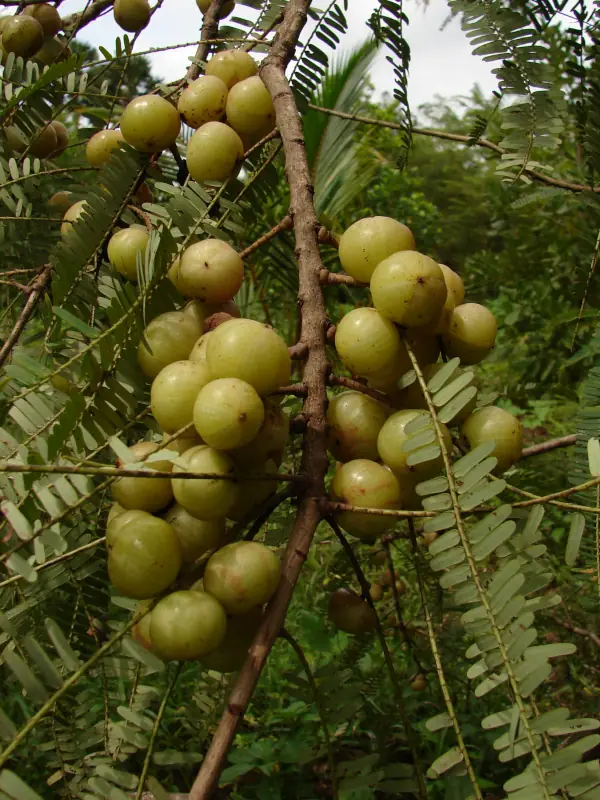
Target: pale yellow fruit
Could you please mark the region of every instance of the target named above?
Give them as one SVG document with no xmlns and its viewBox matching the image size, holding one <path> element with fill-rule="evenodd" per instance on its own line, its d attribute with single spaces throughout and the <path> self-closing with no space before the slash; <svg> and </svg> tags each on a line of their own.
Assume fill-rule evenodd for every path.
<svg viewBox="0 0 600 800">
<path fill-rule="evenodd" d="M 122 275 L 129 280 L 137 283 L 137 263 L 139 255 L 143 266 L 146 249 L 150 238 L 146 227 L 142 225 L 134 225 L 118 231 L 110 238 L 107 249 L 108 259 L 112 266 Z"/>
<path fill-rule="evenodd" d="M 165 431 L 173 433 L 192 422 L 195 402 L 202 388 L 213 379 L 207 364 L 197 364 L 188 360 L 182 360 L 170 364 L 161 370 L 152 383 L 150 404 L 153 416 L 159 424 Z"/>
<path fill-rule="evenodd" d="M 461 429 L 461 433 L 466 440 L 471 450 L 479 445 L 489 441 L 495 441 L 495 447 L 491 455 L 499 460 L 494 472 L 501 473 L 505 471 L 520 459 L 522 450 L 522 428 L 518 419 L 504 409 L 492 406 L 488 406 L 477 410 L 466 419 Z"/>
<path fill-rule="evenodd" d="M 273 550 L 259 543 L 242 541 L 229 544 L 222 548 L 209 559 L 204 575 L 204 589 L 221 603 L 229 614 L 235 615 L 244 614 L 268 601 L 274 593 L 279 583 L 281 569 L 279 558 Z"/>
<path fill-rule="evenodd" d="M 177 109 L 167 100 L 157 95 L 146 95 L 135 98 L 127 105 L 120 119 L 120 128 L 126 142 L 139 151 L 147 153 L 159 152 L 175 143 L 180 132 L 181 122 Z"/>
<path fill-rule="evenodd" d="M 171 502 L 173 495 L 170 478 L 147 478 L 124 476 L 116 480 L 112 486 L 112 492 L 115 499 L 123 508 L 141 510 L 152 513 L 160 510 Z M 160 449 L 159 445 L 149 442 L 140 442 L 129 448 L 137 462 L 146 462 L 148 457 Z M 147 463 L 146 467 L 160 472 L 165 471 L 171 472 L 173 462 L 161 460 Z M 130 465 L 119 463 L 120 468 L 126 468 Z"/>
<path fill-rule="evenodd" d="M 123 141 L 123 135 L 120 130 L 112 129 L 99 131 L 88 140 L 86 147 L 86 157 L 91 166 L 96 167 L 100 167 L 104 165 L 114 150 L 118 149 Z"/>
<path fill-rule="evenodd" d="M 356 507 L 390 509 L 398 508 L 400 499 L 400 487 L 397 479 L 389 469 L 369 459 L 355 459 L 341 466 L 336 473 L 331 484 L 331 494 L 334 499 Z M 381 534 L 394 527 L 396 520 L 392 517 L 370 515 L 357 512 L 342 512 L 336 516 L 340 526 L 349 533 L 360 538 L 369 539 Z"/>
<path fill-rule="evenodd" d="M 229 450 L 249 444 L 259 432 L 264 420 L 264 405 L 254 387 L 242 380 L 235 378 L 223 378 L 211 381 L 203 386 L 197 395 L 193 409 L 193 421 L 199 435 L 208 445 L 220 450 Z M 199 371 L 203 368 L 199 365 L 194 365 Z"/>
<path fill-rule="evenodd" d="M 253 76 L 237 83 L 230 90 L 227 98 L 226 111 L 228 124 L 241 136 L 247 136 L 262 137 L 275 128 L 275 112 L 272 100 L 269 92 L 259 76 Z"/>
<path fill-rule="evenodd" d="M 198 446 L 185 452 L 174 466 L 172 484 L 176 501 L 194 517 L 204 520 L 212 520 L 224 518 L 236 502 L 239 490 L 235 478 L 234 464 L 227 455 L 207 446 Z M 211 475 L 222 476 L 221 478 L 178 478 L 177 473 L 186 471 Z"/>
<path fill-rule="evenodd" d="M 188 143 L 187 152 L 187 165 L 191 176 L 196 182 L 211 181 L 225 181 L 231 176 L 239 160 L 243 157 L 244 151 L 243 143 L 238 135 L 231 127 L 220 122 L 215 121 L 204 124 L 193 134 Z"/>
<path fill-rule="evenodd" d="M 188 125 L 196 129 L 209 122 L 221 120 L 224 116 L 228 93 L 227 87 L 219 77 L 204 75 L 191 83 L 182 93 L 178 102 L 178 109 L 184 120 Z"/>
<path fill-rule="evenodd" d="M 382 316 L 404 326 L 412 328 L 425 326 L 435 322 L 440 315 L 447 298 L 447 291 L 444 275 L 438 264 L 430 258 L 414 251 L 406 251 L 394 254 L 380 263 L 375 269 L 371 278 L 370 287 L 374 306 Z"/>
<path fill-rule="evenodd" d="M 199 364 L 207 364 L 207 359 L 206 354 L 209 337 L 213 336 L 211 331 L 202 335 L 195 344 L 189 356 L 189 360 Z"/>
<path fill-rule="evenodd" d="M 377 440 L 380 430 L 388 416 L 388 412 L 382 404 L 360 392 L 348 391 L 338 395 L 330 400 L 327 413 L 327 437 L 328 449 L 338 461 L 345 462 L 360 458 L 378 460 Z"/>
<path fill-rule="evenodd" d="M 445 265 L 441 264 L 439 266 L 443 273 L 449 295 L 452 295 L 455 307 L 460 305 L 464 302 L 465 294 L 465 287 L 462 278 L 454 271 Z"/>
<path fill-rule="evenodd" d="M 497 333 L 497 325 L 494 315 L 484 306 L 474 303 L 469 303 L 458 306 L 453 312 L 448 332 L 444 335 L 443 340 L 447 355 L 451 357 L 459 357 L 462 363 L 466 365 L 477 364 L 485 358 L 494 346 Z"/>
<path fill-rule="evenodd" d="M 225 531 L 225 519 L 209 520 L 201 520 L 192 516 L 180 505 L 176 504 L 165 514 L 165 519 L 171 526 L 177 535 L 181 546 L 182 554 L 182 562 L 185 567 L 193 564 L 196 560 L 209 551 L 219 547 L 224 543 Z"/>
<path fill-rule="evenodd" d="M 258 433 L 249 444 L 231 451 L 230 456 L 238 467 L 245 469 L 261 465 L 270 460 L 280 464 L 289 433 L 290 426 L 288 415 L 275 400 L 266 399 L 264 403 L 264 421 Z"/>
<path fill-rule="evenodd" d="M 60 233 L 63 240 L 67 240 L 77 221 L 82 214 L 86 206 L 85 201 L 81 200 L 73 204 L 65 213 L 63 217 L 63 222 L 61 225 Z"/>
<path fill-rule="evenodd" d="M 164 660 L 195 660 L 217 648 L 223 640 L 226 632 L 227 618 L 222 606 L 210 594 L 192 591 L 178 591 L 164 597 L 156 606 L 151 613 L 150 635 L 154 651 Z"/>
<path fill-rule="evenodd" d="M 147 0 L 115 0 L 113 8 L 114 18 L 118 25 L 124 30 L 130 32 L 138 32 L 144 29 L 148 24 L 151 15 L 150 6 Z"/>
<path fill-rule="evenodd" d="M 415 239 L 409 228 L 392 218 L 380 216 L 361 219 L 348 228 L 339 240 L 339 256 L 343 269 L 357 281 L 368 283 L 371 279 L 373 272 L 379 263 L 398 251 L 415 250 Z"/>
<path fill-rule="evenodd" d="M 220 78 L 225 84 L 230 89 L 239 82 L 257 74 L 258 70 L 258 65 L 250 55 L 243 50 L 237 49 L 232 49 L 216 53 L 209 61 L 206 68 L 206 75 L 212 75 Z"/>
<path fill-rule="evenodd" d="M 11 17 L 3 24 L 2 33 L 2 46 L 5 51 L 27 59 L 34 55 L 42 46 L 44 41 L 44 31 L 42 26 L 38 20 L 31 16 L 19 14 Z"/>
<path fill-rule="evenodd" d="M 237 252 L 226 242 L 219 239 L 207 239 L 190 246 L 183 251 L 180 260 L 177 279 L 180 291 L 187 297 L 195 298 L 210 303 L 220 303 L 231 299 L 238 291 L 243 281 L 244 273 L 243 263 Z"/>
<path fill-rule="evenodd" d="M 36 19 L 40 24 L 43 30 L 44 37 L 53 37 L 61 30 L 62 22 L 60 15 L 55 7 L 46 3 L 41 3 L 34 5 L 26 6 L 22 13 Z"/>
<path fill-rule="evenodd" d="M 336 328 L 335 346 L 340 359 L 352 374 L 383 381 L 384 376 L 398 377 L 410 368 L 410 361 L 397 329 L 392 323 L 373 308 L 357 308 L 344 316 Z"/>
<path fill-rule="evenodd" d="M 167 312 L 160 315 L 150 322 L 144 332 L 144 336 L 138 345 L 138 360 L 143 371 L 148 377 L 155 378 L 164 367 L 176 361 L 187 360 L 192 348 L 202 332 L 194 318 L 181 312 Z"/>
</svg>

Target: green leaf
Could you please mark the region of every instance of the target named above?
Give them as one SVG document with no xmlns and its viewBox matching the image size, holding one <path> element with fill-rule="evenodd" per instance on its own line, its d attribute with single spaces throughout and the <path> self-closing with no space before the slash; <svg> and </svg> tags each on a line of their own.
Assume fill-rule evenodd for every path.
<svg viewBox="0 0 600 800">
<path fill-rule="evenodd" d="M 577 559 L 585 527 L 585 517 L 579 513 L 575 513 L 572 518 L 569 533 L 565 554 L 565 562 L 567 566 L 574 566 Z"/>
<path fill-rule="evenodd" d="M 454 768 L 463 761 L 463 755 L 458 747 L 454 747 L 435 760 L 428 770 L 427 775 L 430 779 L 435 780 L 441 777 L 446 772 Z"/>
<path fill-rule="evenodd" d="M 41 796 L 38 794 L 25 783 L 14 773 L 6 769 L 0 772 L 0 791 L 4 792 L 12 800 L 38 800 L 42 800 Z"/>
<path fill-rule="evenodd" d="M 447 728 L 452 727 L 452 721 L 450 716 L 447 712 L 443 712 L 431 718 L 426 721 L 426 726 L 429 731 L 434 732 Z"/>
<path fill-rule="evenodd" d="M 596 438 L 591 438 L 588 440 L 587 447 L 588 459 L 590 474 L 594 477 L 600 476 L 600 440 Z"/>
<path fill-rule="evenodd" d="M 66 637 L 56 622 L 50 618 L 46 618 L 44 623 L 49 637 L 57 652 L 65 665 L 66 669 L 70 672 L 76 671 L 80 665 L 80 661 L 78 657 L 71 647 Z"/>
<path fill-rule="evenodd" d="M 70 312 L 63 308 L 58 306 L 53 306 L 52 310 L 55 315 L 66 323 L 69 329 L 75 330 L 81 333 L 89 339 L 94 339 L 99 336 L 99 332 L 91 327 L 75 316 Z"/>
</svg>

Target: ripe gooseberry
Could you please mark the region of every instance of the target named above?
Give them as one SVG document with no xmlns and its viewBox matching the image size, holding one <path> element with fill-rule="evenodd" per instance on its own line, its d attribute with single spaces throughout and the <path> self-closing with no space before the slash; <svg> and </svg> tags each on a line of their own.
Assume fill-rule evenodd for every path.
<svg viewBox="0 0 600 800">
<path fill-rule="evenodd" d="M 147 478 L 124 476 L 116 480 L 112 486 L 112 492 L 115 499 L 122 507 L 129 509 L 138 509 L 149 512 L 159 511 L 167 505 L 173 498 L 170 478 Z M 160 449 L 159 445 L 149 442 L 140 442 L 129 448 L 135 459 L 141 462 Z M 145 466 L 158 471 L 171 471 L 173 462 L 160 460 L 149 463 Z M 119 462 L 118 467 L 128 466 Z"/>
<path fill-rule="evenodd" d="M 120 128 L 126 142 L 139 151 L 146 153 L 152 153 L 159 152 L 175 143 L 180 132 L 181 122 L 177 109 L 167 100 L 157 95 L 143 95 L 132 100 L 123 111 L 120 121 Z"/>
<path fill-rule="evenodd" d="M 128 510 L 124 508 L 117 503 L 114 503 L 108 516 L 105 536 L 106 540 L 106 546 L 109 550 L 113 546 L 122 528 L 129 525 L 138 523 L 142 524 L 146 518 L 147 512 L 140 510 Z M 112 509 L 120 509 L 119 514 Z"/>
<path fill-rule="evenodd" d="M 410 361 L 400 338 L 399 332 L 393 324 L 372 308 L 358 308 L 345 315 L 337 326 L 335 338 L 335 347 L 342 362 L 352 374 L 376 378 L 389 373 L 399 376 L 410 368 Z"/>
<path fill-rule="evenodd" d="M 8 53 L 13 53 L 26 59 L 32 56 L 42 47 L 44 39 L 44 31 L 42 26 L 38 20 L 31 16 L 20 14 L 11 17 L 3 24 L 2 31 L 2 47 Z"/>
<path fill-rule="evenodd" d="M 197 396 L 193 410 L 193 419 L 197 432 L 208 445 L 220 450 L 229 450 L 246 445 L 252 441 L 258 433 L 264 421 L 264 408 L 261 398 L 251 385 L 236 378 L 221 378 L 208 383 L 202 388 Z"/>
<path fill-rule="evenodd" d="M 343 588 L 337 590 L 330 595 L 328 606 L 328 617 L 335 627 L 345 632 L 352 634 L 368 633 L 376 628 L 377 622 L 377 614 L 365 599 L 348 589 Z"/>
<path fill-rule="evenodd" d="M 390 416 L 381 429 L 378 439 L 378 449 L 380 458 L 397 476 L 409 474 L 416 476 L 425 477 L 435 473 L 444 465 L 441 453 L 420 463 L 409 463 L 410 456 L 415 451 L 405 451 L 404 446 L 411 436 L 404 431 L 409 422 L 420 416 L 426 417 L 431 431 L 431 445 L 437 444 L 433 423 L 428 412 L 417 410 L 406 410 L 396 412 Z M 450 434 L 446 426 L 441 423 L 445 443 L 447 450 L 451 450 L 452 442 Z"/>
<path fill-rule="evenodd" d="M 186 451 L 174 466 L 172 482 L 174 496 L 178 502 L 193 516 L 203 520 L 211 520 L 225 518 L 237 500 L 239 489 L 234 479 L 235 475 L 234 464 L 227 455 L 207 446 L 198 446 Z M 223 479 L 189 479 L 177 478 L 177 473 L 184 471 L 196 472 L 224 476 Z"/>
<path fill-rule="evenodd" d="M 153 649 L 164 660 L 196 660 L 219 646 L 225 637 L 227 621 L 226 613 L 216 599 L 207 593 L 188 590 L 173 592 L 158 602 L 153 610 L 150 626 L 150 633 Z"/>
<path fill-rule="evenodd" d="M 115 0 L 113 7 L 114 18 L 119 27 L 128 32 L 138 32 L 144 29 L 148 24 L 151 14 L 150 8 L 148 0 Z"/>
<path fill-rule="evenodd" d="M 365 459 L 356 459 L 342 465 L 335 474 L 331 486 L 331 494 L 334 499 L 353 506 L 367 508 L 394 509 L 398 507 L 400 498 L 400 489 L 398 481 L 392 472 L 376 462 Z M 390 517 L 364 514 L 357 512 L 342 512 L 337 515 L 338 524 L 349 533 L 360 538 L 372 538 L 389 530 L 395 523 L 394 517 Z"/>
<path fill-rule="evenodd" d="M 96 167 L 101 167 L 107 162 L 111 154 L 114 150 L 118 149 L 123 141 L 123 136 L 120 130 L 114 129 L 102 130 L 91 136 L 86 145 L 85 155 L 91 166 Z"/>
<path fill-rule="evenodd" d="M 463 280 L 460 275 L 446 265 L 440 264 L 439 265 L 444 275 L 444 279 L 447 287 L 448 293 L 453 298 L 455 307 L 460 305 L 464 302 L 465 292 L 465 288 Z"/>
<path fill-rule="evenodd" d="M 225 531 L 225 519 L 213 520 L 201 520 L 192 516 L 181 506 L 176 504 L 167 512 L 165 519 L 173 528 L 180 542 L 182 553 L 182 562 L 184 566 L 192 565 L 196 560 L 209 551 L 220 546 L 223 542 Z"/>
<path fill-rule="evenodd" d="M 40 4 L 26 6 L 22 14 L 32 17 L 38 21 L 42 28 L 44 37 L 54 37 L 61 29 L 62 25 L 62 21 L 59 13 L 55 7 L 47 3 L 38 3 Z"/>
<path fill-rule="evenodd" d="M 385 407 L 375 400 L 360 392 L 349 391 L 339 394 L 330 400 L 327 413 L 328 431 L 327 435 L 328 449 L 338 461 L 345 462 L 360 458 L 378 460 L 377 439 L 380 430 L 388 416 Z"/>
<path fill-rule="evenodd" d="M 274 593 L 279 583 L 281 567 L 278 556 L 269 548 L 257 542 L 243 541 L 227 545 L 216 552 L 208 561 L 203 578 L 205 591 L 216 597 L 230 615 L 247 614 L 251 609 L 268 601 Z"/>
<path fill-rule="evenodd" d="M 224 82 L 228 89 L 230 89 L 239 82 L 257 74 L 258 70 L 258 64 L 254 60 L 246 51 L 239 49 L 231 49 L 218 52 L 208 61 L 205 74 L 218 77 Z"/>
<path fill-rule="evenodd" d="M 144 335 L 138 347 L 138 360 L 143 371 L 149 378 L 155 378 L 164 367 L 176 361 L 187 360 L 192 348 L 202 332 L 196 321 L 190 316 L 182 312 L 167 312 L 160 315 L 150 322 L 144 331 Z"/>
<path fill-rule="evenodd" d="M 131 520 L 128 525 L 122 525 L 109 551 L 108 560 L 108 571 L 111 582 L 120 593 L 127 597 L 138 599 L 146 599 L 154 597 L 164 591 L 176 578 L 181 566 L 181 548 L 176 533 L 168 523 L 157 517 L 140 512 L 135 520 Z"/>
<path fill-rule="evenodd" d="M 167 432 L 176 432 L 193 421 L 194 404 L 202 388 L 213 379 L 207 364 L 199 364 L 189 361 L 181 360 L 168 365 L 159 373 L 152 383 L 150 403 L 152 413 L 159 425 Z"/>
<path fill-rule="evenodd" d="M 229 453 L 237 467 L 246 468 L 261 465 L 270 460 L 280 463 L 289 434 L 289 416 L 278 403 L 271 399 L 265 399 L 264 404 L 264 420 L 260 429 L 254 438 L 248 445 L 237 448 Z"/>
<path fill-rule="evenodd" d="M 237 252 L 226 242 L 218 239 L 207 239 L 191 245 L 184 250 L 180 258 L 177 277 L 178 288 L 186 297 L 195 298 L 211 303 L 220 303 L 231 299 L 238 291 L 243 281 L 244 273 L 243 263 Z"/>
<path fill-rule="evenodd" d="M 219 77 L 208 75 L 204 75 L 192 82 L 184 90 L 180 96 L 177 107 L 185 122 L 191 127 L 196 129 L 209 122 L 221 120 L 225 113 L 228 93 L 228 88 Z"/>
<path fill-rule="evenodd" d="M 241 668 L 246 658 L 249 649 L 261 623 L 263 611 L 261 607 L 256 607 L 246 614 L 228 618 L 225 636 L 220 645 L 208 654 L 201 657 L 202 664 L 209 669 L 224 673 L 235 672 Z"/>
<path fill-rule="evenodd" d="M 195 343 L 189 356 L 189 360 L 198 364 L 208 364 L 206 354 L 209 337 L 213 335 L 211 331 L 202 335 Z"/>
<path fill-rule="evenodd" d="M 406 327 L 422 327 L 434 322 L 439 317 L 447 298 L 447 290 L 443 273 L 438 264 L 430 258 L 420 253 L 408 250 L 394 254 L 383 261 L 375 268 L 371 278 L 370 286 L 374 306 L 382 316 Z"/>
<path fill-rule="evenodd" d="M 341 237 L 339 243 L 339 256 L 343 269 L 357 281 L 368 283 L 371 279 L 373 272 L 379 263 L 395 253 L 404 250 L 414 250 L 416 245 L 413 234 L 408 227 L 392 218 L 383 216 L 374 216 L 359 220 L 349 227 Z"/>
<path fill-rule="evenodd" d="M 134 224 L 113 234 L 108 243 L 107 252 L 109 262 L 119 273 L 129 280 L 137 283 L 137 268 L 138 254 L 141 258 L 141 264 L 143 265 L 146 250 L 150 237 L 146 227 L 142 225 Z"/>
<path fill-rule="evenodd" d="M 453 357 L 459 357 L 462 363 L 468 365 L 477 364 L 485 358 L 494 346 L 497 333 L 497 325 L 494 315 L 484 306 L 474 303 L 469 303 L 458 306 L 453 312 L 448 332 L 443 336 L 444 347 L 448 356 Z"/>
<path fill-rule="evenodd" d="M 221 122 L 214 121 L 206 123 L 195 131 L 188 142 L 187 151 L 187 164 L 191 177 L 196 181 L 200 183 L 204 181 L 225 181 L 231 176 L 239 160 L 244 156 L 244 146 L 238 134 L 229 126 Z"/>
<path fill-rule="evenodd" d="M 484 442 L 495 441 L 495 447 L 491 454 L 499 460 L 494 472 L 501 473 L 505 471 L 520 459 L 522 450 L 522 428 L 518 419 L 504 409 L 493 406 L 488 406 L 477 410 L 466 419 L 461 428 L 461 433 L 466 440 L 471 450 Z"/>
<path fill-rule="evenodd" d="M 220 325 L 211 333 L 206 352 L 208 365 L 214 378 L 238 378 L 245 381 L 255 388 L 259 395 L 266 395 L 289 383 L 291 371 L 291 361 L 287 344 L 270 326 L 250 319 L 232 319 Z"/>
<path fill-rule="evenodd" d="M 66 241 L 70 235 L 76 222 L 82 214 L 86 206 L 86 203 L 83 199 L 70 206 L 63 216 L 63 221 L 61 225 L 60 231 L 62 239 Z"/>
<path fill-rule="evenodd" d="M 256 75 L 237 82 L 229 91 L 226 106 L 227 123 L 241 136 L 263 137 L 275 127 L 275 112 L 272 100 L 268 90 L 260 77 Z"/>
</svg>

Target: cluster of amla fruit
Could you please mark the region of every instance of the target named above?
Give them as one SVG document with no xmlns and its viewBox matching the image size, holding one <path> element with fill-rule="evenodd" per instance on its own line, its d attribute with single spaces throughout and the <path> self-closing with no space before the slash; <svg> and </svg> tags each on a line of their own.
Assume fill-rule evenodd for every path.
<svg viewBox="0 0 600 800">
<path fill-rule="evenodd" d="M 150 459 L 149 468 L 173 472 L 171 478 L 120 477 L 113 486 L 115 505 L 107 527 L 108 567 L 111 582 L 122 595 L 144 601 L 162 594 L 178 582 L 178 590 L 165 595 L 149 613 L 145 604 L 137 612 L 144 615 L 134 630 L 139 641 L 165 659 L 200 659 L 211 668 L 228 671 L 239 668 L 260 621 L 262 605 L 273 595 L 279 579 L 279 558 L 269 547 L 253 542 L 230 542 L 227 521 L 249 521 L 277 487 L 276 477 L 289 434 L 289 419 L 277 400 L 268 396 L 290 381 L 291 363 L 288 346 L 272 327 L 240 316 L 232 300 L 243 279 L 243 264 L 238 254 L 226 242 L 208 239 L 189 246 L 175 263 L 171 277 L 189 302 L 182 310 L 163 313 L 150 322 L 138 347 L 138 358 L 143 371 L 151 378 L 151 411 L 167 438 L 186 428 L 186 432 L 166 444 L 179 454 L 168 459 L 157 443 L 141 442 L 131 448 L 134 462 Z M 221 325 L 203 333 L 206 318 L 220 312 Z M 178 478 L 182 472 L 210 475 L 214 478 Z"/>
<path fill-rule="evenodd" d="M 479 303 L 464 303 L 464 284 L 458 273 L 417 251 L 413 234 L 405 225 L 389 217 L 373 217 L 359 220 L 343 234 L 338 247 L 342 269 L 358 282 L 369 286 L 374 307 L 356 308 L 344 316 L 336 328 L 335 345 L 340 360 L 352 375 L 367 381 L 368 386 L 387 393 L 391 405 L 386 405 L 358 391 L 345 391 L 331 398 L 327 413 L 329 451 L 338 463 L 329 489 L 332 499 L 358 508 L 420 510 L 421 504 L 415 486 L 439 473 L 443 466 L 442 455 L 421 461 L 411 457 L 406 428 L 416 417 L 429 414 L 428 405 L 412 367 L 406 344 L 410 346 L 427 382 L 445 365 L 438 361 L 442 350 L 466 367 L 480 363 L 495 345 L 497 326 L 493 313 Z M 492 406 L 477 408 L 475 396 L 441 428 L 448 453 L 453 453 L 452 427 L 469 449 L 493 440 L 496 473 L 504 472 L 520 458 L 523 437 L 519 421 L 504 409 Z M 329 613 L 334 624 L 352 634 L 374 629 L 375 614 L 363 598 L 344 590 L 332 595 Z M 369 541 L 395 527 L 395 518 L 353 511 L 338 514 L 339 525 L 351 535 Z"/>
<path fill-rule="evenodd" d="M 130 32 L 139 33 L 148 25 L 151 15 L 151 9 L 148 0 L 115 0 L 113 7 L 113 13 L 115 21 L 125 31 Z M 235 4 L 235 0 L 225 0 L 220 14 L 220 18 L 225 18 L 233 11 Z M 196 4 L 202 13 L 205 14 L 210 6 L 211 0 L 196 0 Z"/>
</svg>

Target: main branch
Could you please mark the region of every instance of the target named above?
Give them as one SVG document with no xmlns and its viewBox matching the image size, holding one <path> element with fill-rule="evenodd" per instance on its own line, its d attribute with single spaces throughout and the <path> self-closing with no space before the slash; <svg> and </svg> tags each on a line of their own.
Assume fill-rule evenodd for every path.
<svg viewBox="0 0 600 800">
<path fill-rule="evenodd" d="M 307 477 L 306 489 L 300 498 L 296 520 L 284 557 L 280 584 L 266 611 L 260 628 L 250 649 L 249 654 L 230 695 L 227 706 L 191 791 L 190 800 L 203 800 L 209 797 L 215 787 L 239 723 L 243 716 L 272 646 L 282 627 L 291 597 L 320 519 L 318 498 L 323 495 L 327 460 L 325 436 L 326 391 L 328 368 L 325 348 L 326 336 L 326 312 L 320 286 L 319 274 L 323 268 L 317 240 L 319 226 L 313 204 L 313 188 L 305 149 L 302 123 L 291 88 L 285 76 L 285 70 L 292 57 L 306 21 L 311 0 L 290 0 L 270 52 L 262 64 L 260 74 L 272 97 L 284 150 L 286 172 L 290 190 L 290 212 L 293 218 L 299 273 L 299 304 L 301 316 L 301 340 L 307 344 L 308 352 L 304 372 L 304 382 L 307 392 L 303 412 L 306 419 L 301 470 Z"/>
</svg>

